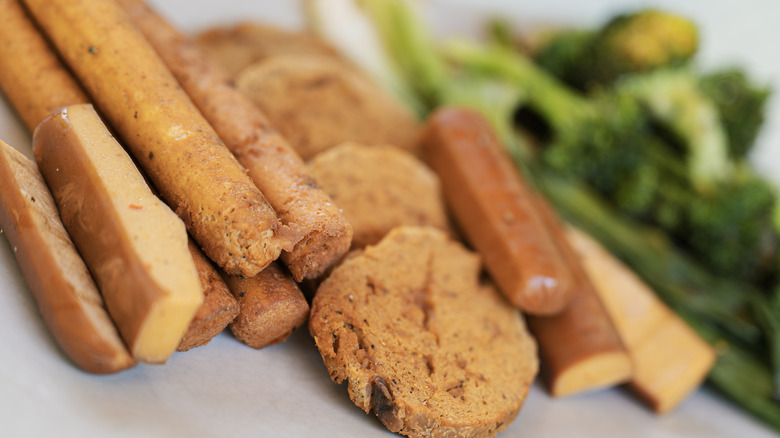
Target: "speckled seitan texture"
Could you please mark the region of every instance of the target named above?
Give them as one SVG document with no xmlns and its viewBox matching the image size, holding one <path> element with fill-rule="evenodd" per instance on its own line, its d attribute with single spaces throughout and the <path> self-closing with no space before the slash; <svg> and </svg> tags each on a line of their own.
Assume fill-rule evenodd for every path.
<svg viewBox="0 0 780 438">
<path fill-rule="evenodd" d="M 309 305 L 298 286 L 287 270 L 274 262 L 256 276 L 244 278 L 227 275 L 223 277 L 231 292 L 238 301 L 241 311 L 229 326 L 235 337 L 250 347 L 258 349 L 282 342 L 288 338 L 294 329 L 305 324 L 309 313 Z"/>
<path fill-rule="evenodd" d="M 346 141 L 353 141 L 370 145 L 390 144 L 409 149 L 416 149 L 419 124 L 413 114 L 364 75 L 340 62 L 327 57 L 307 55 L 281 55 L 268 58 L 243 70 L 236 79 L 236 86 L 250 97 L 263 111 L 271 122 L 288 141 L 304 160 L 309 160 L 316 154 Z"/>
<path fill-rule="evenodd" d="M 353 227 L 352 248 L 359 248 L 379 242 L 391 229 L 400 226 L 431 226 L 448 231 L 448 224 L 445 205 L 438 177 L 435 173 L 408 151 L 390 145 L 368 146 L 356 143 L 345 143 L 320 154 L 309 162 L 310 173 L 320 186 L 343 211 L 345 218 Z"/>
<path fill-rule="evenodd" d="M 347 381 L 350 399 L 366 412 L 373 411 L 389 430 L 413 437 L 489 437 L 504 429 L 518 413 L 538 368 L 535 343 L 527 332 L 521 316 L 491 286 L 479 283 L 479 258 L 433 228 L 406 227 L 393 230 L 378 245 L 367 247 L 363 253 L 345 261 L 321 285 L 313 301 L 309 327 L 332 378 L 337 383 Z"/>
</svg>

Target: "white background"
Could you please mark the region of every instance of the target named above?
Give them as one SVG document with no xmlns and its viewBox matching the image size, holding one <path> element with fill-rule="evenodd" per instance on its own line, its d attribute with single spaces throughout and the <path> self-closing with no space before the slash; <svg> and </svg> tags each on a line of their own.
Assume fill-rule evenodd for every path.
<svg viewBox="0 0 780 438">
<path fill-rule="evenodd" d="M 43 324 L 7 244 L 0 244 L 0 437 L 78 436 L 161 437 L 181 436 L 198 437 L 281 436 L 355 437 L 392 436 L 375 418 L 365 415 L 349 401 L 344 389 L 332 383 L 307 332 L 300 330 L 286 343 L 256 352 L 224 333 L 207 346 L 173 356 L 165 366 L 142 365 L 114 376 L 92 376 L 79 371 L 61 354 Z M 765 1 L 715 2 L 702 1 L 650 2 L 606 0 L 590 1 L 432 0 L 427 17 L 438 35 L 477 35 L 481 18 L 497 11 L 527 30 L 541 23 L 597 24 L 614 12 L 648 4 L 667 6 L 696 18 L 702 29 L 701 63 L 707 67 L 735 61 L 747 65 L 757 78 L 770 82 L 780 91 L 780 59 L 777 49 L 780 2 Z M 656 417 L 623 388 L 552 401 L 537 384 L 518 418 L 501 437 L 766 437 L 777 436 L 707 389 L 700 390 L 671 414 Z M 165 16 L 189 33 L 216 24 L 226 24 L 249 19 L 271 21 L 290 28 L 302 25 L 295 2 L 266 0 L 258 1 L 156 1 Z M 780 156 L 780 114 L 777 97 L 772 102 L 770 120 L 753 157 L 761 170 L 779 182 Z M 29 155 L 29 137 L 4 100 L 0 100 L 0 138 Z"/>
</svg>

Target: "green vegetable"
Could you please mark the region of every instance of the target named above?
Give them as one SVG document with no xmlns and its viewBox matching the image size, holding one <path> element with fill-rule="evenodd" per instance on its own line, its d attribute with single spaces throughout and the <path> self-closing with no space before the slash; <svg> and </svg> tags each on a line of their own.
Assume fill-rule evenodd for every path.
<svg viewBox="0 0 780 438">
<path fill-rule="evenodd" d="M 765 336 L 765 341 L 770 358 L 770 363 L 775 371 L 772 376 L 773 390 L 773 396 L 776 402 L 780 402 L 780 288 L 777 288 L 770 297 L 766 298 L 762 296 L 753 296 L 752 306 L 756 321 L 761 327 Z"/>
<path fill-rule="evenodd" d="M 750 151 L 760 129 L 763 124 L 766 104 L 771 91 L 766 87 L 757 85 L 751 82 L 744 71 L 735 67 L 706 74 L 699 78 L 701 92 L 713 102 L 717 109 L 727 135 L 730 154 L 734 158 L 745 158 Z"/>
<path fill-rule="evenodd" d="M 484 48 L 464 41 L 448 45 L 446 52 L 451 59 L 472 72 L 496 77 L 517 87 L 525 97 L 524 106 L 540 117 L 551 136 L 541 155 L 548 166 L 571 177 L 584 179 L 602 192 L 609 193 L 616 191 L 620 183 L 639 163 L 642 157 L 642 145 L 647 137 L 647 121 L 636 101 L 621 94 L 605 94 L 596 99 L 587 99 L 567 87 L 538 67 L 529 59 L 518 53 L 501 47 Z"/>
<path fill-rule="evenodd" d="M 422 103 L 425 110 L 431 110 L 439 100 L 441 92 L 440 88 L 444 83 L 445 67 L 435 50 L 426 28 L 419 19 L 411 3 L 404 0 L 360 0 L 358 4 L 364 9 L 379 31 L 379 36 L 391 58 L 395 61 L 394 66 L 401 77 L 416 94 Z"/>
<path fill-rule="evenodd" d="M 772 376 L 770 371 L 762 360 L 754 354 L 722 338 L 720 334 L 705 324 L 687 316 L 686 320 L 706 339 L 715 346 L 718 352 L 717 360 L 707 379 L 721 392 L 732 400 L 776 430 L 780 431 L 780 405 L 773 394 Z"/>
<path fill-rule="evenodd" d="M 634 98 L 646 108 L 653 119 L 674 135 L 687 152 L 686 157 L 690 174 L 688 179 L 699 192 L 712 193 L 718 189 L 718 184 L 728 180 L 732 170 L 732 164 L 729 158 L 726 134 L 721 124 L 716 107 L 699 89 L 697 78 L 690 69 L 661 69 L 646 74 L 634 75 L 618 84 L 618 89 Z"/>
<path fill-rule="evenodd" d="M 698 31 L 694 23 L 682 16 L 651 8 L 615 17 L 600 29 L 592 31 L 565 32 L 551 40 L 546 47 L 543 47 L 537 57 L 539 63 L 576 88 L 584 90 L 596 87 L 608 86 L 622 75 L 629 73 L 640 73 L 663 67 L 683 64 L 698 51 Z"/>
</svg>

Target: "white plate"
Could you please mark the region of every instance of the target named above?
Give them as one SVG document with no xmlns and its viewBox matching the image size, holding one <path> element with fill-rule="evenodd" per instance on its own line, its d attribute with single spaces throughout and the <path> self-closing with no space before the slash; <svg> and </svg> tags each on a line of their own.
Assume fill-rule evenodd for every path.
<svg viewBox="0 0 780 438">
<path fill-rule="evenodd" d="M 8 245 L 0 243 L 0 436 L 5 437 L 125 437 L 172 437 L 308 436 L 337 437 L 393 436 L 372 416 L 366 416 L 349 401 L 344 389 L 332 383 L 306 330 L 298 330 L 287 343 L 256 352 L 223 333 L 207 346 L 173 356 L 165 366 L 142 365 L 114 376 L 94 376 L 79 371 L 62 355 L 43 324 Z M 501 436 L 586 437 L 768 437 L 776 435 L 709 390 L 700 390 L 672 413 L 662 417 L 655 416 L 625 390 L 617 389 L 552 401 L 537 384 L 532 391 L 520 416 Z M 707 66 L 734 59 L 747 64 L 760 78 L 773 82 L 780 91 L 780 57 L 776 57 L 777 19 L 780 15 L 780 4 L 770 1 L 734 2 L 725 6 L 701 0 L 677 5 L 680 10 L 697 18 L 702 26 L 704 45 L 702 60 Z M 433 2 L 428 17 L 438 34 L 474 33 L 482 16 L 495 10 L 521 24 L 548 21 L 589 24 L 598 22 L 613 12 L 645 2 L 609 0 L 582 2 L 558 0 L 543 2 L 500 0 L 441 0 Z M 250 19 L 271 21 L 290 28 L 302 23 L 295 2 L 268 1 L 157 1 L 161 11 L 184 30 L 193 31 L 212 25 Z M 761 138 L 756 156 L 762 170 L 768 173 L 779 168 L 780 142 L 777 99 L 774 99 L 770 125 Z M 30 138 L 4 99 L 0 101 L 0 138 L 29 155 Z M 673 7 L 674 1 L 661 2 Z"/>
</svg>

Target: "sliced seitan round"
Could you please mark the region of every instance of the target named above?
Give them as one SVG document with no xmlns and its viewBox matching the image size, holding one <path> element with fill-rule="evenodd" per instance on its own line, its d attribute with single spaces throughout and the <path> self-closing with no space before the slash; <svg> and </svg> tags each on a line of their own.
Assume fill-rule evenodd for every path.
<svg viewBox="0 0 780 438">
<path fill-rule="evenodd" d="M 448 231 L 448 222 L 442 193 L 437 175 L 411 153 L 393 146 L 367 146 L 355 143 L 345 143 L 322 153 L 309 162 L 310 173 L 320 186 L 342 210 L 345 218 L 353 227 L 352 248 L 359 248 L 379 242 L 391 229 L 400 226 L 431 226 Z"/>
<path fill-rule="evenodd" d="M 521 316 L 489 285 L 479 283 L 480 264 L 478 257 L 433 228 L 405 227 L 393 230 L 380 243 L 345 261 L 320 286 L 313 301 L 309 327 L 332 379 L 338 383 L 347 381 L 350 399 L 366 412 L 373 411 L 389 430 L 412 437 L 489 437 L 506 428 L 518 413 L 538 369 L 536 346 L 527 331 Z"/>
<path fill-rule="evenodd" d="M 318 153 L 347 141 L 352 141 L 369 145 L 390 144 L 409 149 L 416 147 L 419 124 L 414 115 L 364 75 L 340 62 L 328 57 L 308 55 L 282 55 L 268 58 L 243 70 L 236 79 L 236 86 L 251 98 L 263 111 L 272 123 L 292 145 L 304 160 L 308 160 Z"/>
</svg>

